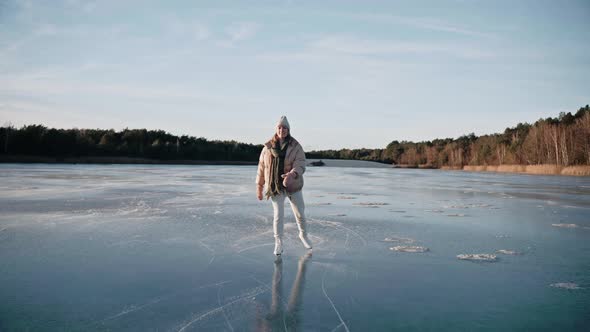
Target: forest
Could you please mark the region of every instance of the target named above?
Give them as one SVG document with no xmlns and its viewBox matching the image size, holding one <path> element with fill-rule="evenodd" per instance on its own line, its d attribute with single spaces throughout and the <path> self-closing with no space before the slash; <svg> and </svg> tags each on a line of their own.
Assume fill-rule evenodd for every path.
<svg viewBox="0 0 590 332">
<path fill-rule="evenodd" d="M 573 114 L 562 112 L 555 118 L 540 119 L 533 124 L 521 123 L 498 134 L 478 136 L 472 133 L 455 139 L 448 138 L 422 142 L 392 141 L 383 149 L 351 149 L 312 151 L 306 153 L 307 158 L 320 159 L 350 159 L 374 161 L 408 167 L 434 168 L 449 167 L 459 168 L 468 165 L 532 165 L 551 164 L 564 166 L 577 165 L 590 165 L 590 107 L 586 105 Z M 91 157 L 118 157 L 141 158 L 169 161 L 235 161 L 256 162 L 263 146 L 229 141 L 212 141 L 187 135 L 176 136 L 161 130 L 127 129 L 120 131 L 97 129 L 54 129 L 39 125 L 27 125 L 20 128 L 5 126 L 0 128 L 0 156 L 36 156 L 55 157 L 58 162 L 62 158 Z"/>
<path fill-rule="evenodd" d="M 553 164 L 562 166 L 579 165 L 590 165 L 590 109 L 588 105 L 578 110 L 575 114 L 562 112 L 557 118 L 540 119 L 533 124 L 521 123 L 512 128 L 508 128 L 502 133 L 490 135 L 477 136 L 473 133 L 454 139 L 449 138 L 415 143 L 406 141 L 392 141 L 383 149 L 348 149 L 307 152 L 308 158 L 325 159 L 351 159 L 375 161 L 410 167 L 436 168 L 447 167 L 459 168 L 466 165 L 502 165 L 506 164 L 527 165 Z"/>
<path fill-rule="evenodd" d="M 28 125 L 18 129 L 10 126 L 0 128 L 0 147 L 2 147 L 0 155 L 35 156 L 40 156 L 61 158 L 84 157 L 117 157 L 144 158 L 169 161 L 179 160 L 224 161 L 257 161 L 263 145 L 256 145 L 241 143 L 234 141 L 210 141 L 204 138 L 198 138 L 190 136 L 176 136 L 161 130 L 127 129 L 120 131 L 96 129 L 53 129 L 40 125 Z"/>
</svg>

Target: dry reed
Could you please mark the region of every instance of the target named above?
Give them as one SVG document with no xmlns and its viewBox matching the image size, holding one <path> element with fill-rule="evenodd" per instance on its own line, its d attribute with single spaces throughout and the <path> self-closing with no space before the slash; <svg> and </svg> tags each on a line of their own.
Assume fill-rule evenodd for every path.
<svg viewBox="0 0 590 332">
<path fill-rule="evenodd" d="M 578 166 L 569 166 L 564 168 L 561 172 L 562 175 L 583 176 L 590 176 L 590 166 L 586 165 L 580 165 Z"/>
<path fill-rule="evenodd" d="M 501 165 L 497 166 L 493 165 L 467 165 L 463 167 L 463 170 L 468 171 L 482 171 L 508 173 L 521 173 L 539 175 L 558 175 L 581 176 L 590 176 L 590 166 L 583 165 L 579 166 L 569 166 L 565 167 L 560 165 L 550 164 L 543 164 L 539 165 Z"/>
</svg>

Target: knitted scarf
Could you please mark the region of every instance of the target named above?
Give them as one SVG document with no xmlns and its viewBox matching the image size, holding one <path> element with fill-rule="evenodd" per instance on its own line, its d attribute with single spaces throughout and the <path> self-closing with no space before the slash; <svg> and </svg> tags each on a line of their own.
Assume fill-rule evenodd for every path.
<svg viewBox="0 0 590 332">
<path fill-rule="evenodd" d="M 281 164 L 285 165 L 284 164 L 284 159 L 286 155 L 287 147 L 289 143 L 290 139 L 288 138 L 283 141 L 283 144 L 280 144 L 279 140 L 273 140 L 272 145 L 270 151 L 272 155 L 270 169 L 270 174 L 269 185 L 266 194 L 267 199 L 281 194 L 281 193 L 285 188 L 281 176 L 282 170 L 279 169 Z M 282 158 L 283 163 L 280 162 Z"/>
</svg>

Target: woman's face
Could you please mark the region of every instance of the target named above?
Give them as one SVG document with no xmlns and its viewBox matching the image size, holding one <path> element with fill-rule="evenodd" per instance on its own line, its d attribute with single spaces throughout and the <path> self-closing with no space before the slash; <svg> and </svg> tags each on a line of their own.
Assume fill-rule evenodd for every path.
<svg viewBox="0 0 590 332">
<path fill-rule="evenodd" d="M 281 139 L 285 139 L 289 134 L 289 130 L 288 128 L 281 125 L 280 124 L 277 128 L 277 136 Z"/>
</svg>

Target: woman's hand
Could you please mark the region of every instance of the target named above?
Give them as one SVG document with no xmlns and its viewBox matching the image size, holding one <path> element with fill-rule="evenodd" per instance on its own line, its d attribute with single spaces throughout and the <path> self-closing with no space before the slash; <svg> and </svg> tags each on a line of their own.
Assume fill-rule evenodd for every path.
<svg viewBox="0 0 590 332">
<path fill-rule="evenodd" d="M 258 185 L 257 188 L 257 193 L 256 191 L 257 197 L 258 200 L 262 200 L 263 198 L 263 186 Z"/>
<path fill-rule="evenodd" d="M 291 171 L 287 173 L 280 176 L 283 178 L 283 186 L 286 188 L 290 186 L 293 181 L 293 179 L 297 178 L 297 173 L 293 171 Z"/>
</svg>

